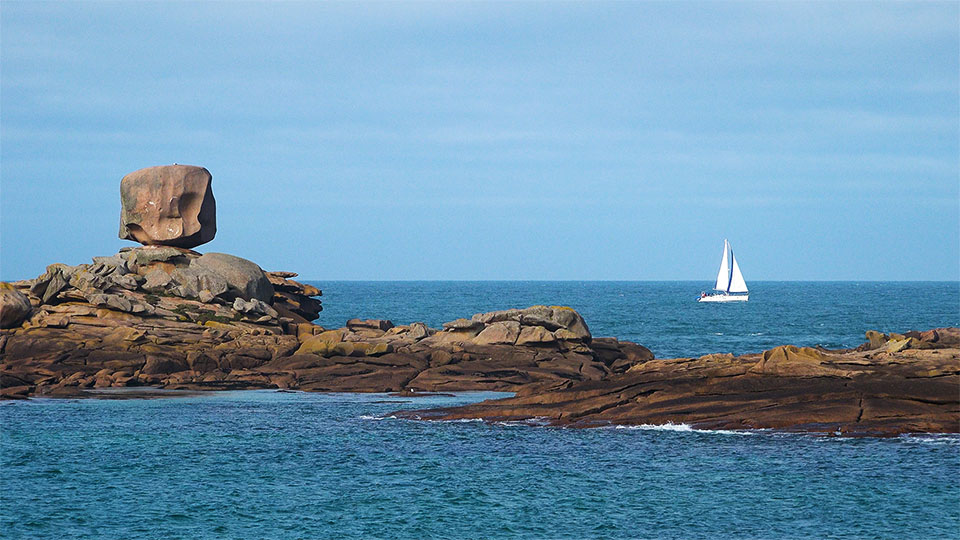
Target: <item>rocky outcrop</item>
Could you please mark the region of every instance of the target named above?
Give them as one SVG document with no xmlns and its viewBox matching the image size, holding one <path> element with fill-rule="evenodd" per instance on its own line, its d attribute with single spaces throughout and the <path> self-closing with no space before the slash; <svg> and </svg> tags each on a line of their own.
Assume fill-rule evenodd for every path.
<svg viewBox="0 0 960 540">
<path fill-rule="evenodd" d="M 896 352 L 907 349 L 925 349 L 955 347 L 960 347 L 960 328 L 938 328 L 925 331 L 910 331 L 903 334 L 893 333 L 886 334 L 876 331 L 866 331 L 867 342 L 857 348 L 861 351 L 867 351 L 880 349 L 890 352 Z"/>
<path fill-rule="evenodd" d="M 147 247 L 123 250 L 115 256 L 95 258 L 93 265 L 53 265 L 38 279 L 13 284 L 30 297 L 34 315 L 18 327 L 4 331 L 0 345 L 0 384 L 6 397 L 37 395 L 83 395 L 88 388 L 146 385 L 182 389 L 289 388 L 314 391 L 389 391 L 492 390 L 513 391 L 558 388 L 574 382 L 604 378 L 612 372 L 654 357 L 639 345 L 600 339 L 602 350 L 593 351 L 582 338 L 550 319 L 498 320 L 484 316 L 449 322 L 440 331 L 419 323 L 396 326 L 391 321 L 351 319 L 344 328 L 329 330 L 309 322 L 321 309 L 316 288 L 291 280 L 296 274 L 280 272 L 265 273 L 273 294 L 268 303 L 252 284 L 263 271 L 247 260 L 217 256 L 218 265 L 200 263 L 209 256 L 176 247 Z M 570 326 L 583 319 L 567 307 Z"/>
<path fill-rule="evenodd" d="M 575 310 L 564 306 L 534 306 L 524 309 L 513 309 L 477 314 L 472 317 L 472 321 L 487 324 L 502 322 L 511 322 L 516 323 L 524 327 L 541 328 L 555 333 L 553 338 L 569 341 L 576 341 L 589 343 L 592 337 L 585 321 Z M 517 338 L 519 339 L 523 333 L 522 329 Z"/>
<path fill-rule="evenodd" d="M 126 175 L 121 181 L 121 201 L 122 205 L 119 238 L 135 241 L 145 245 L 159 245 L 192 248 L 213 240 L 216 233 L 216 205 L 211 186 L 212 176 L 206 168 L 177 164 L 144 168 Z"/>
<path fill-rule="evenodd" d="M 166 246 L 123 248 L 117 255 L 93 258 L 93 263 L 72 266 L 55 263 L 36 279 L 3 285 L 4 299 L 20 295 L 27 303 L 29 316 L 9 325 L 0 334 L 0 386 L 5 397 L 70 391 L 93 386 L 168 385 L 181 379 L 168 377 L 185 370 L 197 375 L 221 368 L 258 365 L 277 356 L 291 353 L 298 346 L 297 334 L 301 325 L 313 328 L 308 320 L 316 319 L 321 303 L 312 297 L 321 295 L 319 289 L 287 280 L 291 273 L 264 273 L 256 264 L 231 256 L 216 257 L 217 253 L 202 256 L 189 250 Z M 197 264 L 210 255 L 214 255 L 218 264 Z M 15 311 L 3 309 L 4 319 Z"/>
<path fill-rule="evenodd" d="M 0 387 L 5 398 L 33 395 L 82 395 L 86 387 L 151 385 L 169 388 L 298 388 L 307 390 L 406 391 L 445 389 L 513 390 L 532 385 L 549 388 L 608 375 L 611 364 L 631 357 L 613 347 L 596 354 L 588 345 L 592 338 L 582 318 L 569 308 L 539 306 L 478 315 L 445 324 L 442 332 L 420 323 L 400 327 L 387 320 L 349 320 L 346 327 L 332 332 L 311 323 L 321 311 L 318 289 L 292 280 L 294 273 L 264 271 L 253 262 L 222 253 L 200 254 L 190 249 L 211 240 L 217 231 L 210 172 L 201 167 L 173 165 L 138 169 L 121 180 L 121 238 L 138 241 L 145 247 L 125 248 L 110 257 L 95 257 L 92 264 L 49 266 L 41 277 L 2 288 L 3 314 L 0 341 Z"/>
<path fill-rule="evenodd" d="M 395 413 L 409 418 L 438 419 L 532 420 L 575 427 L 680 423 L 703 429 L 773 429 L 851 435 L 893 435 L 910 432 L 960 432 L 960 351 L 948 336 L 958 335 L 958 329 L 938 329 L 934 331 L 889 335 L 881 344 L 874 333 L 868 333 L 868 342 L 859 349 L 836 351 L 784 346 L 748 356 L 710 355 L 694 359 L 688 358 L 653 360 L 636 363 L 622 373 L 543 391 L 518 393 L 516 397 L 453 408 Z"/>
<path fill-rule="evenodd" d="M 438 330 L 421 323 L 394 325 L 391 321 L 351 319 L 344 328 L 329 330 L 308 321 L 318 290 L 292 280 L 294 273 L 265 273 L 274 290 L 271 302 L 238 296 L 221 274 L 191 274 L 198 253 L 173 248 L 138 248 L 80 266 L 53 265 L 38 279 L 11 285 L 31 302 L 30 316 L 17 327 L 0 330 L 0 387 L 3 397 L 82 396 L 94 388 L 144 386 L 191 390 L 277 388 L 313 391 L 400 392 L 414 396 L 420 392 L 491 390 L 515 392 L 513 398 L 448 409 L 396 413 L 414 418 L 447 419 L 528 420 L 580 427 L 626 424 L 685 423 L 697 428 L 744 429 L 766 428 L 862 435 L 960 431 L 960 353 L 954 340 L 960 330 L 950 329 L 887 335 L 868 333 L 868 342 L 857 349 L 840 351 L 784 346 L 753 355 L 724 355 L 658 360 L 643 345 L 585 335 L 580 316 L 552 317 L 560 308 L 509 310 L 451 321 Z"/>
<path fill-rule="evenodd" d="M 294 272 L 265 272 L 251 261 L 223 253 L 200 254 L 190 249 L 212 239 L 217 231 L 210 173 L 202 167 L 174 165 L 137 170 L 121 179 L 121 238 L 139 241 L 145 247 L 123 249 L 110 257 L 95 257 L 92 264 L 49 266 L 41 277 L 1 288 L 3 309 L 0 336 L 0 388 L 4 397 L 39 395 L 81 395 L 90 387 L 151 385 L 169 388 L 296 388 L 309 390 L 391 391 L 553 388 L 577 381 L 606 377 L 615 363 L 622 370 L 641 358 L 607 342 L 602 353 L 590 349 L 591 336 L 581 316 L 569 308 L 540 306 L 477 315 L 445 324 L 442 332 L 419 323 L 397 327 L 389 321 L 350 319 L 346 327 L 332 332 L 311 323 L 320 313 L 319 289 L 293 280 Z"/>
<path fill-rule="evenodd" d="M 514 398 L 449 409 L 397 413 L 414 418 L 547 419 L 550 423 L 585 427 L 612 424 L 683 422 L 699 427 L 795 429 L 863 434 L 959 430 L 960 329 L 948 328 L 902 334 L 867 333 L 868 342 L 855 351 L 832 351 L 784 346 L 754 356 L 711 355 L 695 359 L 657 360 L 644 346 L 611 338 L 594 338 L 582 316 L 567 306 L 540 306 L 483 313 L 445 323 L 438 330 L 419 323 L 398 326 L 385 319 L 350 319 L 345 327 L 331 331 L 312 323 L 322 309 L 319 289 L 293 280 L 294 272 L 265 272 L 252 261 L 221 253 L 200 254 L 190 249 L 211 240 L 217 231 L 210 173 L 201 167 L 174 165 L 138 170 L 121 180 L 121 237 L 145 244 L 77 266 L 53 264 L 37 279 L 0 285 L 0 397 L 10 400 L 35 396 L 88 396 L 91 388 L 145 386 L 191 390 L 271 388 L 323 391 L 392 392 L 412 396 L 424 391 L 501 390 L 515 392 Z"/>
</svg>

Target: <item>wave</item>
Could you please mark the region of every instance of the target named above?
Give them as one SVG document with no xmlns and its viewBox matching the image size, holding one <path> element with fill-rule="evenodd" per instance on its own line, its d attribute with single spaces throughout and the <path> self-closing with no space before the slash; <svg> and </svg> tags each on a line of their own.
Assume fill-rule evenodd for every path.
<svg viewBox="0 0 960 540">
<path fill-rule="evenodd" d="M 523 420 L 503 421 L 493 422 L 493 425 L 508 427 L 514 427 L 518 426 L 527 427 L 541 427 L 550 425 L 550 419 L 547 417 L 535 417 Z"/>
<path fill-rule="evenodd" d="M 919 434 L 904 434 L 899 436 L 898 440 L 906 442 L 922 444 L 956 445 L 960 445 L 960 434 L 944 434 L 923 433 Z"/>
<path fill-rule="evenodd" d="M 735 435 L 755 435 L 759 432 L 756 430 L 732 430 L 710 429 L 702 429 L 694 428 L 687 424 L 683 423 L 678 423 L 668 422 L 664 424 L 617 425 L 612 427 L 615 429 L 642 430 L 657 431 L 685 432 L 689 433 L 712 434 Z"/>
<path fill-rule="evenodd" d="M 362 420 L 367 420 L 378 421 L 392 419 L 397 419 L 397 417 L 393 415 L 384 416 L 366 415 L 360 415 L 358 418 Z"/>
</svg>

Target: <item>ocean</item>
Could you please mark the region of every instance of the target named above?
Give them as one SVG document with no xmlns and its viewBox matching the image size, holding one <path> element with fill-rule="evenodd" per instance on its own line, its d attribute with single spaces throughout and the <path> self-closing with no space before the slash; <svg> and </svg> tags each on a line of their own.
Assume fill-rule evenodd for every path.
<svg viewBox="0 0 960 540">
<path fill-rule="evenodd" d="M 488 392 L 404 399 L 382 394 L 323 394 L 249 390 L 162 399 L 35 400 L 0 403 L 0 538 L 411 538 L 958 538 L 960 529 L 960 435 L 922 435 L 883 439 L 851 439 L 772 432 L 695 431 L 681 425 L 582 430 L 532 425 L 410 421 L 391 417 L 394 410 L 466 403 L 499 396 Z M 318 323 L 336 328 L 352 317 L 388 318 L 399 324 L 421 320 L 432 325 L 477 312 L 539 304 L 567 304 L 582 312 L 594 334 L 633 340 L 648 346 L 658 357 L 693 356 L 709 352 L 754 352 L 784 343 L 846 347 L 861 343 L 864 329 L 891 331 L 960 325 L 960 285 L 952 283 L 751 283 L 751 301 L 745 304 L 696 304 L 702 284 L 667 282 L 320 282 L 326 305 Z"/>
<path fill-rule="evenodd" d="M 328 282 L 310 281 L 322 290 L 324 309 L 316 323 L 329 328 L 342 327 L 349 318 L 381 318 L 401 325 L 419 321 L 437 329 L 445 322 L 483 312 L 541 304 L 570 306 L 582 314 L 595 337 L 615 337 L 645 345 L 659 358 L 692 357 L 710 353 L 751 353 L 786 344 L 832 348 L 855 347 L 865 341 L 864 331 L 901 332 L 960 325 L 960 282 L 750 282 L 750 302 L 715 304 L 695 302 L 701 291 L 709 291 L 712 283 L 699 282 L 537 281 L 464 281 Z"/>
</svg>

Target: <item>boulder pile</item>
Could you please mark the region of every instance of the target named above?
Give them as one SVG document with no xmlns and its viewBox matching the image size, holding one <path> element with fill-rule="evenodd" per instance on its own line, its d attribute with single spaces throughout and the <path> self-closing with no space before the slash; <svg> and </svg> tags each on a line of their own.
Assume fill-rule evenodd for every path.
<svg viewBox="0 0 960 540">
<path fill-rule="evenodd" d="M 168 385 L 176 380 L 165 376 L 191 369 L 203 375 L 221 359 L 226 369 L 257 363 L 269 351 L 270 356 L 296 349 L 299 326 L 310 327 L 322 308 L 317 288 L 290 280 L 294 273 L 267 273 L 254 263 L 230 255 L 211 253 L 204 255 L 173 247 L 126 248 L 114 256 L 94 258 L 94 263 L 71 266 L 55 263 L 36 279 L 6 284 L 0 289 L 4 329 L 0 331 L 0 386 L 5 397 L 58 392 L 58 388 L 148 385 Z M 205 363 L 205 351 L 218 361 Z"/>
<path fill-rule="evenodd" d="M 61 264 L 50 265 L 44 274 L 33 280 L 13 284 L 28 291 L 38 309 L 33 318 L 40 321 L 52 310 L 62 313 L 85 306 L 110 309 L 129 314 L 173 320 L 235 320 L 248 319 L 259 324 L 276 326 L 307 322 L 316 319 L 322 307 L 320 301 L 311 297 L 321 295 L 316 288 L 290 281 L 291 273 L 266 273 L 255 263 L 232 255 L 217 253 L 200 254 L 186 249 L 162 246 L 148 246 L 137 248 L 124 248 L 117 254 L 107 257 L 95 257 L 92 264 L 69 265 Z"/>
</svg>

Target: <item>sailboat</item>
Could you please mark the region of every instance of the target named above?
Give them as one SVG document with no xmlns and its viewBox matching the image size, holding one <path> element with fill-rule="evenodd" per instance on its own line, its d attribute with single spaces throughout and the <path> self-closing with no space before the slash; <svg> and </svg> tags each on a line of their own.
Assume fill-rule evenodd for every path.
<svg viewBox="0 0 960 540">
<path fill-rule="evenodd" d="M 723 253 L 715 287 L 718 292 L 711 294 L 701 293 L 698 302 L 721 302 L 748 301 L 749 296 L 747 287 L 729 242 L 725 238 Z"/>
</svg>

